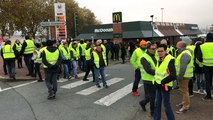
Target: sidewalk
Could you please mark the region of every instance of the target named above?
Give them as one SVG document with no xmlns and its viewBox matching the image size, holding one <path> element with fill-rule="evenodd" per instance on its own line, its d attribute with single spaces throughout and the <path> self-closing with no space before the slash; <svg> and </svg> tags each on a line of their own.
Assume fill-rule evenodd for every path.
<svg viewBox="0 0 213 120">
<path fill-rule="evenodd" d="M 37 80 L 37 78 L 29 76 L 26 76 L 26 75 L 28 72 L 27 67 L 25 66 L 24 59 L 22 62 L 23 66 L 24 67 L 19 69 L 17 66 L 17 60 L 16 63 L 16 80 L 11 80 L 8 75 L 6 75 L 4 74 L 3 65 L 3 60 L 4 59 L 0 58 L 0 70 L 1 68 L 0 75 L 0 80 L 9 80 L 13 81 L 28 80 Z M 114 60 L 116 61 L 109 60 L 109 64 L 110 66 L 113 65 L 117 64 L 121 64 L 121 59 L 120 61 Z M 41 69 L 41 73 L 43 73 L 43 69 Z M 45 75 L 43 74 L 42 74 L 43 76 Z"/>
</svg>

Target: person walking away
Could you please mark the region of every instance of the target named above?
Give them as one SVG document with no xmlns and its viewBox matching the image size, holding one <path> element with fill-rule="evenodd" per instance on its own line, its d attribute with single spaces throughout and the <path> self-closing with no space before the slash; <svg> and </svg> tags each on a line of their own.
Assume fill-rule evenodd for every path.
<svg viewBox="0 0 213 120">
<path fill-rule="evenodd" d="M 199 90 L 195 91 L 195 93 L 202 94 L 206 94 L 205 88 L 206 84 L 205 86 L 205 81 L 203 67 L 202 63 L 197 60 L 197 51 L 200 46 L 202 43 L 201 41 L 197 41 L 195 44 L 195 49 L 194 53 L 195 57 L 194 56 L 195 60 L 194 58 L 195 73 L 195 79 L 197 83 L 197 89 Z"/>
<path fill-rule="evenodd" d="M 177 79 L 179 82 L 180 92 L 181 90 L 182 96 L 182 102 L 175 106 L 179 106 L 182 108 L 175 112 L 178 114 L 179 114 L 183 113 L 189 110 L 190 106 L 190 101 L 188 89 L 188 84 L 190 79 L 192 79 L 193 75 L 193 68 L 194 68 L 192 55 L 190 51 L 187 49 L 186 48 L 186 43 L 183 41 L 179 41 L 176 46 L 176 47 L 178 50 L 177 58 L 175 60 L 176 71 Z"/>
<path fill-rule="evenodd" d="M 32 60 L 34 60 L 35 66 L 35 78 L 38 74 L 38 80 L 36 81 L 41 82 L 43 82 L 42 76 L 40 71 L 40 67 L 42 62 L 42 59 L 39 54 L 40 54 L 40 52 L 41 44 L 37 43 L 35 43 L 35 49 L 33 55 Z"/>
<path fill-rule="evenodd" d="M 86 71 L 86 64 L 85 55 L 85 51 L 87 44 L 88 43 L 86 43 L 82 40 L 81 40 L 79 45 L 80 53 L 79 65 L 81 70 L 84 71 Z"/>
<path fill-rule="evenodd" d="M 17 59 L 18 68 L 22 68 L 23 67 L 22 64 L 22 56 L 20 56 L 20 52 L 22 47 L 22 45 L 19 39 L 16 39 L 14 44 L 13 49 L 16 49 L 17 50 L 19 55 Z"/>
<path fill-rule="evenodd" d="M 44 65 L 45 79 L 46 87 L 47 85 L 49 95 L 48 95 L 47 99 L 50 100 L 54 99 L 56 98 L 57 86 L 57 77 L 59 68 L 59 64 L 60 66 L 62 60 L 61 59 L 61 55 L 59 51 L 56 46 L 56 41 L 54 40 L 48 40 L 47 43 L 47 48 L 43 50 L 42 55 L 42 62 Z"/>
<path fill-rule="evenodd" d="M 62 58 L 62 62 L 64 70 L 64 78 L 67 79 L 71 79 L 71 70 L 70 72 L 71 68 L 71 55 L 68 47 L 68 43 L 66 42 L 64 42 L 62 48 L 60 50 Z"/>
<path fill-rule="evenodd" d="M 155 87 L 152 83 L 152 82 L 154 78 L 156 65 L 157 63 L 157 57 L 155 56 L 156 50 L 157 45 L 152 43 L 147 46 L 147 52 L 143 54 L 141 60 L 141 64 L 142 64 L 140 69 L 143 82 L 145 95 L 145 98 L 141 101 L 139 103 L 143 110 L 144 111 L 146 111 L 146 107 L 145 107 L 148 102 L 150 102 L 150 107 L 151 115 L 152 117 L 154 113 L 154 109 L 155 93 Z"/>
<path fill-rule="evenodd" d="M 87 81 L 90 80 L 86 78 L 88 77 L 90 71 L 92 71 L 93 81 L 94 82 L 95 82 L 95 78 L 93 62 L 91 58 L 92 53 L 93 49 L 92 46 L 92 42 L 89 42 L 87 45 L 85 53 L 86 63 L 87 67 L 85 75 L 83 79 L 83 81 Z"/>
<path fill-rule="evenodd" d="M 101 87 L 99 83 L 99 74 L 101 75 L 102 83 L 103 83 L 103 87 L 108 88 L 108 86 L 106 82 L 106 80 L 105 67 L 107 66 L 106 57 L 103 52 L 102 49 L 101 45 L 96 45 L 96 47 L 94 51 L 93 49 L 92 56 L 92 60 L 94 64 L 94 69 L 95 79 L 96 85 L 98 88 L 102 88 Z"/>
<path fill-rule="evenodd" d="M 78 45 L 78 42 L 76 41 L 74 41 L 70 50 L 71 57 L 73 69 L 73 74 L 74 72 L 75 79 L 80 79 L 77 74 L 78 66 L 78 61 L 80 57 L 80 53 Z"/>
<path fill-rule="evenodd" d="M 9 78 L 12 78 L 13 80 L 17 79 L 15 77 L 15 63 L 16 55 L 19 53 L 14 49 L 13 49 L 11 45 L 11 41 L 9 40 L 7 40 L 1 50 L 1 56 L 2 54 L 4 61 L 5 59 L 6 66 L 9 76 Z"/>
<path fill-rule="evenodd" d="M 166 52 L 167 46 L 163 44 L 160 44 L 158 47 L 157 51 L 158 53 L 159 59 L 156 66 L 155 71 L 155 75 L 153 81 L 153 83 L 156 87 L 156 92 L 154 109 L 154 113 L 153 120 L 160 120 L 161 118 L 161 111 L 162 99 L 164 104 L 166 115 L 168 120 L 175 120 L 175 118 L 171 107 L 170 100 L 170 92 L 172 89 L 174 79 L 175 81 L 176 79 L 176 74 L 174 57 L 169 54 Z"/>
<path fill-rule="evenodd" d="M 34 41 L 29 38 L 29 36 L 25 36 L 25 41 L 24 41 L 20 52 L 20 56 L 24 55 L 22 56 L 24 56 L 24 60 L 28 70 L 28 72 L 27 76 L 33 76 L 33 65 L 34 67 L 33 62 L 31 59 L 33 55 L 34 47 Z"/>
<path fill-rule="evenodd" d="M 140 47 L 136 49 L 133 53 L 131 57 L 130 62 L 133 67 L 135 71 L 135 79 L 133 85 L 132 92 L 134 96 L 139 96 L 139 92 L 137 91 L 139 82 L 141 78 L 140 68 L 141 66 L 140 60 L 142 56 L 145 52 L 146 48 L 146 44 L 147 44 L 145 40 L 141 40 L 140 45 Z"/>
<path fill-rule="evenodd" d="M 122 64 L 125 64 L 125 60 L 127 52 L 126 53 L 126 49 L 124 43 L 121 43 L 121 54 Z"/>
<path fill-rule="evenodd" d="M 205 40 L 204 44 L 200 45 L 200 47 L 198 49 L 197 53 L 197 57 L 198 61 L 202 63 L 204 71 L 206 83 L 206 91 L 207 95 L 202 99 L 205 100 L 212 100 L 211 89 L 212 85 L 213 71 L 213 32 L 212 34 L 211 32 L 207 34 L 206 41 Z"/>
</svg>

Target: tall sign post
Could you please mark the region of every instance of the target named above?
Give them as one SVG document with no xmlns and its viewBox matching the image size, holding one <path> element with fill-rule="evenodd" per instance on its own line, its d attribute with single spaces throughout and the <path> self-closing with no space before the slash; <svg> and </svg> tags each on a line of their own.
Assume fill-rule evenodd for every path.
<svg viewBox="0 0 213 120">
<path fill-rule="evenodd" d="M 122 20 L 122 12 L 114 12 L 116 13 L 112 13 L 113 27 L 113 39 L 115 43 L 119 43 L 122 42 L 123 35 L 122 34 L 122 24 L 121 26 Z"/>
<path fill-rule="evenodd" d="M 62 22 L 66 23 L 66 16 L 65 3 L 54 3 L 55 19 L 56 22 Z M 67 29 L 66 24 L 62 24 L 60 25 L 59 25 L 55 27 L 56 33 L 56 39 L 65 40 L 67 39 Z"/>
</svg>

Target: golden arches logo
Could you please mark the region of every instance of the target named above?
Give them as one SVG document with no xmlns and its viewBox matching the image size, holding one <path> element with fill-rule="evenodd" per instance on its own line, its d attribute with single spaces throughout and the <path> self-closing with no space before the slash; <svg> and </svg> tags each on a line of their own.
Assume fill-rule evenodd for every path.
<svg viewBox="0 0 213 120">
<path fill-rule="evenodd" d="M 115 12 L 117 13 L 113 13 L 113 23 L 118 22 L 122 22 L 122 13 L 120 12 Z"/>
</svg>

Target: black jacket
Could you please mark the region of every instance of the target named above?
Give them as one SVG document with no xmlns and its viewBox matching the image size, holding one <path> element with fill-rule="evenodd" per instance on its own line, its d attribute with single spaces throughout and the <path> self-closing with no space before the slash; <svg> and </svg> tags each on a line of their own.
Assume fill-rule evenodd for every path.
<svg viewBox="0 0 213 120">
<path fill-rule="evenodd" d="M 59 58 L 56 63 L 57 64 L 53 65 L 49 63 L 48 62 L 46 58 L 46 55 L 44 51 L 42 53 L 42 63 L 48 67 L 49 68 L 44 68 L 45 72 L 45 73 L 58 72 L 59 71 L 59 67 L 62 61 L 61 53 L 59 51 Z M 49 52 L 54 52 L 59 49 L 56 48 L 58 47 L 49 46 L 46 48 Z"/>
</svg>

